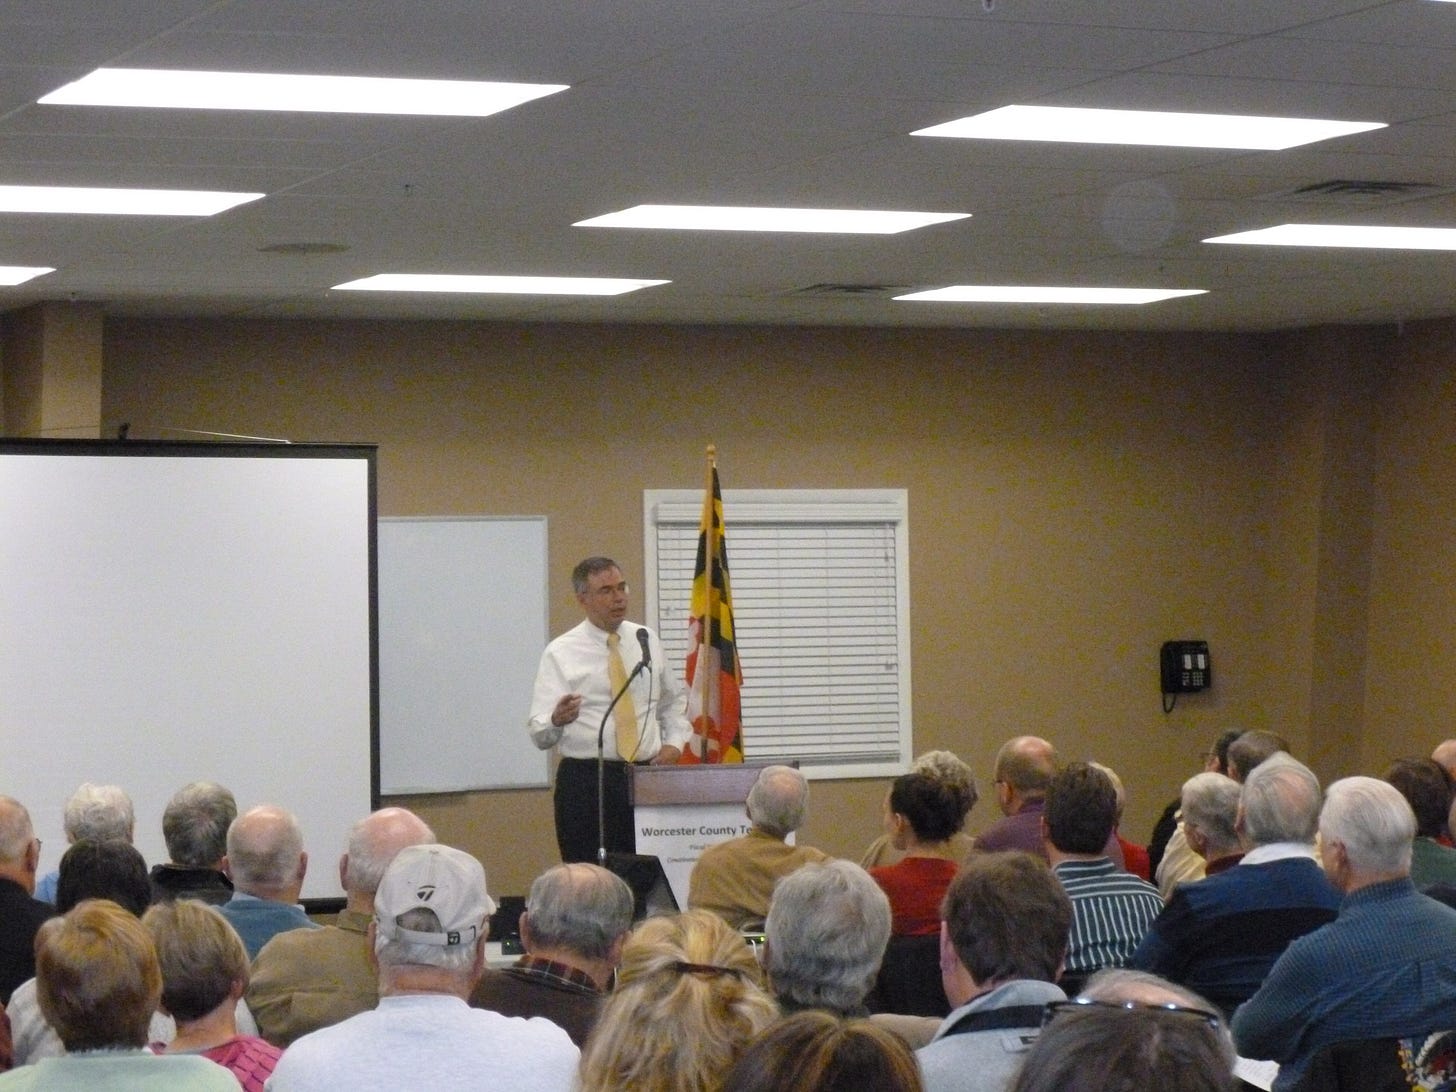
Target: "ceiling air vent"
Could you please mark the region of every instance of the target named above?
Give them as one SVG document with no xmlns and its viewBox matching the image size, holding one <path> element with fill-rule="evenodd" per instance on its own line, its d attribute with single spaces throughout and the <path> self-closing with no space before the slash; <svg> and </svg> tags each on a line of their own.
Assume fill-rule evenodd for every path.
<svg viewBox="0 0 1456 1092">
<path fill-rule="evenodd" d="M 1431 183 L 1372 180 L 1336 179 L 1302 186 L 1268 195 L 1268 199 L 1276 200 L 1365 204 L 1391 202 L 1429 197 L 1452 191 L 1452 187 L 1442 187 Z"/>
<path fill-rule="evenodd" d="M 889 297 L 910 291 L 912 286 L 904 285 L 882 284 L 844 283 L 825 282 L 811 285 L 793 290 L 788 294 L 798 296 L 834 297 L 842 298 L 851 297 Z"/>
</svg>

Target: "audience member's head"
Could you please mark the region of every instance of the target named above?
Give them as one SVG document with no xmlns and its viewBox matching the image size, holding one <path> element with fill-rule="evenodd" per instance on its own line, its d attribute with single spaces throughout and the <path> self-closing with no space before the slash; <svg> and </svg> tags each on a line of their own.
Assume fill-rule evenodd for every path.
<svg viewBox="0 0 1456 1092">
<path fill-rule="evenodd" d="M 40 852 L 40 842 L 35 836 L 30 816 L 27 810 L 19 801 L 7 796 L 0 796 L 0 875 L 21 885 L 29 893 L 34 891 Z"/>
<path fill-rule="evenodd" d="M 1259 763 L 1244 779 L 1240 802 L 1240 830 L 1245 843 L 1252 847 L 1284 842 L 1312 845 L 1318 828 L 1321 799 L 1320 783 L 1311 770 L 1285 753 L 1278 753 Z"/>
<path fill-rule="evenodd" d="M 934 843 L 947 841 L 963 828 L 966 815 L 963 797 L 949 784 L 928 773 L 912 772 L 896 778 L 888 792 L 887 811 L 892 824 L 902 820 L 919 843 Z"/>
<path fill-rule="evenodd" d="M 963 812 L 967 815 L 978 801 L 980 795 L 970 766 L 952 752 L 945 750 L 933 750 L 921 754 L 914 761 L 911 768 L 912 772 L 930 775 L 948 787 L 963 804 Z"/>
<path fill-rule="evenodd" d="M 83 901 L 90 899 L 107 899 L 139 917 L 150 903 L 152 891 L 145 862 L 140 853 L 129 843 L 122 841 L 95 842 L 81 839 L 70 846 L 60 860 L 55 904 L 58 911 L 64 914 Z"/>
<path fill-rule="evenodd" d="M 1240 785 L 1222 773 L 1205 772 L 1188 779 L 1183 785 L 1181 795 L 1181 814 L 1189 847 L 1208 862 L 1240 852 L 1241 844 L 1236 828 L 1237 817 L 1242 791 Z"/>
<path fill-rule="evenodd" d="M 1446 831 L 1451 802 L 1451 782 L 1444 768 L 1436 760 L 1425 758 L 1402 758 L 1393 763 L 1383 778 L 1395 787 L 1406 799 L 1416 816 L 1418 837 L 1436 838 Z"/>
<path fill-rule="evenodd" d="M 1376 882 L 1400 878 L 1409 874 L 1416 821 L 1411 807 L 1396 788 L 1384 781 L 1368 777 L 1350 777 L 1334 782 L 1327 791 L 1319 820 L 1320 851 L 1325 870 L 1334 884 L 1347 893 Z"/>
<path fill-rule="evenodd" d="M 776 1023 L 750 1045 L 727 1076 L 723 1092 L 918 1092 L 923 1086 L 915 1057 L 901 1038 L 866 1019 L 844 1020 L 821 1010 L 796 1013 Z"/>
<path fill-rule="evenodd" d="M 1071 902 L 1045 861 L 1020 851 L 976 855 L 967 860 L 948 889 L 942 904 L 941 966 L 946 994 L 953 1007 L 959 1007 L 980 993 L 1013 980 L 1056 981 L 1061 971 L 1072 920 Z"/>
<path fill-rule="evenodd" d="M 1127 799 L 1125 787 L 1123 781 L 1114 769 L 1100 762 L 1092 762 L 1088 764 L 1103 773 L 1112 785 L 1114 790 L 1115 802 L 1114 830 L 1120 825 L 1124 814 Z"/>
<path fill-rule="evenodd" d="M 226 838 L 229 827 L 238 814 L 233 793 L 214 782 L 198 781 L 189 784 L 177 791 L 166 806 L 163 817 L 163 837 L 172 863 L 193 868 L 219 868 L 227 852 Z"/>
<path fill-rule="evenodd" d="M 760 983 L 761 969 L 744 939 L 717 916 L 705 910 L 646 919 L 624 944 L 617 986 L 602 1011 L 581 1059 L 582 1092 L 630 1089 L 639 1092 L 716 1092 L 741 1051 L 778 1016 L 775 1004 Z"/>
<path fill-rule="evenodd" d="M 72 843 L 84 840 L 100 842 L 116 840 L 129 842 L 133 840 L 135 822 L 134 809 L 131 799 L 119 786 L 94 784 L 87 782 L 79 786 L 66 803 L 63 814 L 63 828 L 67 840 Z"/>
<path fill-rule="evenodd" d="M 1057 773 L 1047 786 L 1043 820 L 1049 845 L 1060 854 L 1083 856 L 1101 856 L 1114 827 L 1116 806 L 1115 791 L 1111 781 L 1102 771 L 1084 762 L 1073 762 Z"/>
<path fill-rule="evenodd" d="M 258 897 L 291 903 L 296 902 L 306 873 L 307 857 L 303 849 L 302 831 L 295 816 L 287 810 L 271 805 L 260 805 L 239 816 L 228 828 L 226 842 L 226 870 L 238 891 Z"/>
<path fill-rule="evenodd" d="M 1242 730 L 1233 729 L 1225 731 L 1218 736 L 1210 748 L 1205 754 L 1205 772 L 1213 772 L 1228 775 L 1228 753 L 1230 745 L 1242 734 Z"/>
<path fill-rule="evenodd" d="M 409 991 L 457 994 L 465 998 L 481 974 L 489 918 L 497 907 L 488 894 L 483 866 L 469 854 L 445 845 L 423 844 L 401 848 L 387 867 L 375 895 L 375 916 L 371 927 L 376 958 L 380 967 L 380 995 Z"/>
<path fill-rule="evenodd" d="M 625 881 L 610 871 L 589 863 L 562 864 L 547 870 L 532 883 L 520 924 L 522 939 L 528 952 L 548 958 L 614 966 L 619 962 L 622 945 L 632 927 L 635 897 Z"/>
<path fill-rule="evenodd" d="M 1196 994 L 1147 973 L 1113 970 L 1096 973 L 1076 1000 L 1050 1004 L 1044 1026 L 1012 1087 L 1015 1092 L 1127 1092 L 1174 1088 L 1182 1092 L 1229 1092 L 1236 1087 L 1233 1046 L 1216 1008 Z"/>
<path fill-rule="evenodd" d="M 809 794 L 808 782 L 800 771 L 789 766 L 775 765 L 764 768 L 758 775 L 747 796 L 746 805 L 747 814 L 754 826 L 772 836 L 782 839 L 802 826 L 807 813 Z"/>
<path fill-rule="evenodd" d="M 1007 741 L 999 750 L 995 760 L 994 775 L 1000 805 L 1007 814 L 1014 814 L 1023 803 L 1042 799 L 1058 765 L 1058 757 L 1054 747 L 1046 740 L 1032 736 L 1019 736 Z"/>
<path fill-rule="evenodd" d="M 777 883 L 766 920 L 766 964 L 772 989 L 785 1009 L 822 1008 L 841 1015 L 859 1015 L 878 972 L 891 931 L 891 911 L 885 892 L 860 866 L 839 859 L 806 864 Z"/>
<path fill-rule="evenodd" d="M 1242 732 L 1229 746 L 1227 756 L 1228 775 L 1241 784 L 1258 765 L 1276 753 L 1290 751 L 1289 744 L 1283 737 L 1271 732 L 1260 730 Z"/>
<path fill-rule="evenodd" d="M 1456 782 L 1456 739 L 1448 739 L 1437 745 L 1431 756 L 1447 773 L 1452 780 Z"/>
<path fill-rule="evenodd" d="M 44 924 L 36 938 L 37 1000 L 42 1014 L 69 1052 L 144 1047 L 150 1022 L 161 994 L 161 978 L 155 949 L 147 932 L 135 915 L 106 900 L 88 900 Z"/>
<path fill-rule="evenodd" d="M 436 843 L 436 837 L 430 827 L 410 810 L 398 807 L 388 807 L 376 811 L 354 823 L 349 832 L 346 850 L 340 860 L 340 882 L 349 901 L 350 909 L 366 913 L 372 913 L 374 895 L 389 864 L 400 850 L 408 846 Z"/>
<path fill-rule="evenodd" d="M 1218 1009 L 1204 997 L 1191 989 L 1150 972 L 1126 968 L 1104 968 L 1091 976 L 1078 996 L 1092 1001 L 1154 1005 L 1169 1005 L 1202 1010 L 1216 1014 Z"/>
<path fill-rule="evenodd" d="M 141 920 L 155 944 L 162 980 L 161 1007 L 181 1025 L 188 1025 L 210 1014 L 225 1004 L 234 1008 L 249 982 L 249 961 L 242 939 L 218 910 L 203 903 L 186 899 L 160 903 L 148 909 Z"/>
</svg>

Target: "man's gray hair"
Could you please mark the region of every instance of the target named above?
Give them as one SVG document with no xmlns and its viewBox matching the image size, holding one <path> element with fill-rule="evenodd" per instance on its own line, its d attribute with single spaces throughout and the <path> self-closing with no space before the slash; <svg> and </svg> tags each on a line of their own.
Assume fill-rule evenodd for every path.
<svg viewBox="0 0 1456 1092">
<path fill-rule="evenodd" d="M 132 842 L 135 820 L 133 803 L 125 791 L 114 785 L 99 785 L 88 782 L 80 785 L 67 801 L 63 815 L 63 829 L 70 842 L 85 840 L 96 842 L 117 841 Z"/>
<path fill-rule="evenodd" d="M 236 888 L 246 893 L 288 886 L 297 879 L 303 850 L 303 835 L 297 819 L 291 812 L 268 804 L 251 809 L 234 821 L 229 828 L 226 841 L 228 868 Z"/>
<path fill-rule="evenodd" d="M 593 556 L 581 560 L 573 569 L 571 578 L 574 592 L 578 595 L 585 595 L 589 589 L 590 579 L 597 574 L 615 568 L 620 569 L 619 565 L 611 558 L 603 556 Z"/>
<path fill-rule="evenodd" d="M 536 878 L 530 889 L 527 900 L 528 925 L 532 943 L 543 948 L 561 948 L 593 960 L 607 959 L 613 945 L 632 929 L 635 897 L 624 879 L 605 869 L 591 864 L 575 863 L 555 866 Z"/>
<path fill-rule="evenodd" d="M 1319 821 L 1320 836 L 1324 844 L 1339 843 L 1345 847 L 1351 868 L 1360 873 L 1408 873 L 1416 827 L 1414 812 L 1402 794 L 1393 785 L 1375 778 L 1359 776 L 1338 780 L 1329 787 Z"/>
<path fill-rule="evenodd" d="M 1243 835 L 1254 846 L 1283 842 L 1313 844 L 1319 823 L 1321 796 L 1319 781 L 1310 769 L 1285 753 L 1278 753 L 1265 760 L 1249 772 L 1244 782 L 1241 800 L 1244 817 Z"/>
<path fill-rule="evenodd" d="M 450 946 L 431 944 L 376 936 L 376 956 L 382 975 L 387 976 L 392 968 L 407 965 L 426 966 L 457 974 L 467 974 L 473 970 L 479 944 L 465 944 Z M 444 933 L 439 918 L 432 909 L 416 907 L 399 916 L 395 921 L 400 928 L 423 933 Z"/>
<path fill-rule="evenodd" d="M 767 969 L 773 990 L 784 1003 L 803 1008 L 823 1008 L 845 1015 L 859 1010 L 874 983 L 890 935 L 892 914 L 886 894 L 864 869 L 848 861 L 836 859 L 827 862 L 807 864 L 780 880 L 775 888 L 766 921 Z"/>
<path fill-rule="evenodd" d="M 375 894 L 387 868 L 399 851 L 409 845 L 436 843 L 436 837 L 432 829 L 413 813 L 404 808 L 392 807 L 378 810 L 355 822 L 350 829 L 346 851 L 348 859 L 345 878 L 346 888 L 352 893 Z"/>
<path fill-rule="evenodd" d="M 19 801 L 7 796 L 0 796 L 0 862 L 7 863 L 19 861 L 25 854 L 34 838 L 34 831 L 31 818 L 27 810 Z"/>
<path fill-rule="evenodd" d="M 1184 823 L 1197 827 L 1207 840 L 1209 849 L 1223 851 L 1237 851 L 1241 844 L 1235 828 L 1238 807 L 1241 797 L 1241 786 L 1226 775 L 1214 772 L 1203 772 L 1185 781 L 1181 791 L 1181 806 Z"/>
<path fill-rule="evenodd" d="M 801 772 L 789 766 L 775 765 L 764 768 L 757 777 L 747 796 L 746 806 L 749 817 L 755 826 L 781 839 L 801 827 L 807 814 L 809 791 L 808 782 Z"/>
<path fill-rule="evenodd" d="M 168 853 L 173 863 L 191 867 L 213 867 L 226 853 L 226 834 L 237 813 L 236 802 L 230 790 L 214 782 L 199 781 L 183 786 L 170 800 L 163 814 L 163 834 Z"/>
</svg>

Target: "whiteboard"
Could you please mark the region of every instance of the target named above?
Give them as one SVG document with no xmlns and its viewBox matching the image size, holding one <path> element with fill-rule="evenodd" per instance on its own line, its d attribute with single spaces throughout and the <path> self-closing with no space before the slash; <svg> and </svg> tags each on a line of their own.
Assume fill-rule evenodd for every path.
<svg viewBox="0 0 1456 1092">
<path fill-rule="evenodd" d="M 391 795 L 542 786 L 548 784 L 548 755 L 531 744 L 526 725 L 535 675 L 548 634 L 546 517 L 488 518 L 384 518 L 378 521 L 378 599 L 380 686 L 380 792 Z"/>
<path fill-rule="evenodd" d="M 136 845 L 150 865 L 168 860 L 161 830 L 162 811 L 176 789 L 193 780 L 214 780 L 233 790 L 240 811 L 261 803 L 279 804 L 297 814 L 313 861 L 302 892 L 309 899 L 339 897 L 337 870 L 325 865 L 343 851 L 349 826 L 375 807 L 373 585 L 375 450 L 372 445 L 213 444 L 0 440 L 0 753 L 6 757 L 2 791 L 26 804 L 43 844 L 42 871 L 54 868 L 64 848 L 62 806 L 81 781 L 118 784 L 131 795 L 136 809 Z"/>
</svg>

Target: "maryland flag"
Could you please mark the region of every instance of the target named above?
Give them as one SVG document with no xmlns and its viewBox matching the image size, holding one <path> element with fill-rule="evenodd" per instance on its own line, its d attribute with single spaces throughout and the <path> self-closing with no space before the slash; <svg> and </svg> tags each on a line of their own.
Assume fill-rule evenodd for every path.
<svg viewBox="0 0 1456 1092">
<path fill-rule="evenodd" d="M 706 490 L 691 598 L 690 645 L 686 667 L 688 714 L 695 730 L 680 761 L 684 764 L 743 762 L 740 697 L 741 671 L 736 649 L 721 495 L 713 450 L 709 449 L 709 480 Z"/>
</svg>

